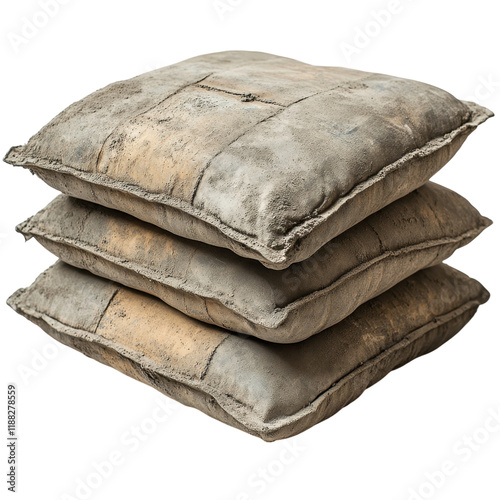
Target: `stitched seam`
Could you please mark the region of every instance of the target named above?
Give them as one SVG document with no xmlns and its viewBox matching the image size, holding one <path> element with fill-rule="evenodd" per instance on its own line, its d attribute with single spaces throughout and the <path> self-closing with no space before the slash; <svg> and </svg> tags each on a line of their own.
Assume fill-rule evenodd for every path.
<svg viewBox="0 0 500 500">
<path fill-rule="evenodd" d="M 88 183 L 111 188 L 129 195 L 168 206 L 181 211 L 209 225 L 236 243 L 257 252 L 271 263 L 281 263 L 289 251 L 285 250 L 276 250 L 257 240 L 255 236 L 250 236 L 232 227 L 208 212 L 199 210 L 183 200 L 165 194 L 161 195 L 151 193 L 138 186 L 111 178 L 104 174 L 98 174 L 81 171 L 65 165 L 61 161 L 38 158 L 32 158 L 33 162 L 29 161 L 29 157 L 24 157 L 22 165 L 32 170 L 37 169 L 62 172 L 80 179 Z M 353 187 L 350 192 L 339 198 L 325 211 L 294 226 L 281 240 L 292 240 L 287 244 L 291 245 L 296 241 L 289 237 L 293 233 L 298 234 L 305 226 L 309 226 L 309 230 L 302 239 L 308 236 L 317 225 L 329 219 L 331 215 L 351 197 L 370 186 L 370 182 L 384 177 L 389 173 L 416 157 L 424 157 L 435 153 L 452 142 L 456 137 L 464 133 L 470 128 L 476 128 L 478 124 L 472 119 L 444 135 L 430 140 L 421 147 L 404 155 L 391 164 L 384 166 L 377 172 Z M 489 117 L 483 110 L 476 118 L 482 117 L 480 123 Z M 5 159 L 6 161 L 15 148 L 11 148 Z M 130 188 L 139 193 L 130 192 Z M 99 177 L 97 182 L 95 176 Z M 40 166 L 41 162 L 45 166 Z"/>
<path fill-rule="evenodd" d="M 229 147 L 259 125 L 274 117 L 283 112 L 286 108 L 280 108 L 275 112 L 269 115 L 263 119 L 258 121 L 252 126 L 240 134 L 234 139 L 228 143 L 225 147 L 220 150 L 208 161 L 202 169 L 195 184 L 191 198 L 189 204 L 193 205 L 197 193 L 203 177 L 206 172 L 209 168 L 214 160 L 220 155 L 226 151 Z"/>
<path fill-rule="evenodd" d="M 120 355 L 125 356 L 142 368 L 151 369 L 168 379 L 202 391 L 207 395 L 213 397 L 222 410 L 236 420 L 247 429 L 258 431 L 246 415 L 241 416 L 236 412 L 231 412 L 229 408 L 216 398 L 221 397 L 239 401 L 228 394 L 222 394 L 218 389 L 203 381 L 197 382 L 167 370 L 151 359 L 149 363 L 139 362 L 134 355 L 138 353 L 98 335 L 88 331 L 74 328 L 48 315 L 35 310 L 35 314 L 30 313 L 30 308 L 19 306 L 20 298 L 23 293 L 24 289 L 12 299 L 11 304 L 15 310 L 19 309 L 25 314 L 40 319 L 60 333 L 74 337 L 74 332 L 82 332 L 88 340 L 97 342 L 116 351 Z M 387 355 L 389 351 L 408 345 L 427 333 L 441 326 L 458 317 L 471 309 L 480 305 L 480 293 L 476 298 L 472 299 L 444 314 L 437 316 L 432 320 L 406 334 L 402 339 L 368 360 L 331 384 L 329 388 L 319 394 L 302 408 L 291 415 L 280 417 L 269 422 L 264 422 L 253 414 L 249 414 L 256 418 L 258 425 L 266 424 L 268 432 L 280 429 L 307 416 L 313 410 L 312 405 L 321 404 L 321 400 L 328 398 L 341 385 L 351 377 L 355 376 Z M 421 329 L 421 335 L 410 341 L 408 337 L 415 334 Z M 61 325 L 63 329 L 57 329 L 57 325 Z M 89 336 L 97 338 L 89 340 Z M 435 328 L 428 328 L 434 324 Z M 248 405 L 244 406 L 251 409 Z M 229 335 L 224 340 L 228 339 Z"/>
<path fill-rule="evenodd" d="M 379 244 L 379 247 L 381 254 L 385 253 L 385 249 L 381 238 L 379 234 L 370 222 L 369 223 L 367 219 L 364 221 L 366 224 L 372 231 L 376 236 Z"/>
<path fill-rule="evenodd" d="M 113 301 L 115 297 L 122 287 L 118 285 L 116 289 L 112 294 L 110 298 L 108 303 L 102 312 L 100 317 L 94 330 L 92 333 L 96 334 L 98 330 L 102 320 L 104 317 L 108 309 Z"/>
<path fill-rule="evenodd" d="M 120 127 L 127 123 L 129 123 L 133 120 L 137 119 L 138 117 L 147 113 L 159 106 L 164 102 L 172 97 L 176 95 L 183 90 L 192 85 L 198 84 L 213 74 L 213 72 L 204 76 L 204 77 L 193 82 L 188 83 L 182 86 L 152 106 L 147 109 L 136 114 L 132 117 L 126 119 L 119 122 L 107 136 L 103 142 L 97 157 L 95 168 L 95 172 L 97 173 L 100 165 L 105 145 L 108 141 Z M 101 172 L 101 175 L 106 175 L 108 168 L 103 172 Z"/>
<path fill-rule="evenodd" d="M 482 224 L 455 237 L 446 237 L 422 242 L 392 250 L 388 250 L 372 259 L 365 261 L 344 273 L 325 287 L 298 298 L 281 307 L 275 307 L 270 316 L 276 321 L 267 321 L 257 317 L 239 308 L 224 302 L 220 297 L 197 293 L 184 285 L 185 280 L 168 275 L 160 277 L 163 281 L 159 281 L 158 274 L 158 269 L 139 263 L 130 261 L 102 251 L 98 246 L 63 236 L 59 236 L 49 232 L 32 227 L 29 231 L 30 235 L 49 239 L 54 242 L 68 245 L 98 256 L 104 260 L 118 266 L 124 267 L 140 276 L 153 280 L 161 285 L 170 287 L 204 299 L 208 298 L 216 301 L 239 316 L 256 324 L 268 328 L 277 328 L 284 322 L 292 311 L 314 300 L 322 297 L 360 273 L 369 269 L 376 264 L 389 258 L 410 253 L 461 242 L 475 237 L 490 224 Z"/>
<path fill-rule="evenodd" d="M 213 359 L 216 352 L 222 344 L 226 341 L 230 334 L 227 334 L 220 342 L 212 351 L 210 355 L 205 367 L 200 377 L 200 380 L 204 380 L 205 377 L 211 364 Z"/>
<path fill-rule="evenodd" d="M 352 276 L 360 273 L 381 261 L 391 257 L 397 257 L 401 255 L 421 250 L 425 250 L 439 246 L 443 246 L 449 244 L 459 243 L 468 239 L 476 237 L 480 232 L 490 226 L 486 224 L 471 230 L 467 231 L 456 237 L 448 237 L 415 244 L 395 250 L 390 250 L 386 251 L 381 255 L 377 257 L 359 265 L 348 271 L 335 280 L 331 285 L 300 298 L 293 301 L 285 307 L 294 306 L 293 309 L 311 300 L 329 293 L 334 289 Z"/>
<path fill-rule="evenodd" d="M 368 365 L 376 363 L 378 359 L 385 357 L 390 351 L 413 343 L 424 335 L 450 322 L 475 307 L 480 305 L 479 298 L 479 294 L 478 297 L 470 300 L 447 312 L 434 317 L 433 319 L 422 325 L 408 332 L 402 339 L 386 348 L 376 355 L 362 363 L 364 364 L 355 368 L 343 376 L 324 391 L 318 394 L 308 405 L 310 405 L 327 393 L 343 383 L 347 378 L 351 377 L 357 372 L 361 372 L 367 369 Z M 416 336 L 411 340 L 408 338 L 412 336 Z M 433 324 L 435 326 L 430 328 Z"/>
<path fill-rule="evenodd" d="M 207 85 L 197 84 L 193 85 L 206 90 L 219 92 L 237 96 L 244 98 L 244 102 L 249 102 L 256 101 L 264 103 L 278 106 L 282 107 L 286 107 L 286 105 L 279 103 L 275 101 L 267 100 L 261 98 L 256 95 L 249 93 L 245 93 L 237 92 L 215 87 Z"/>
<path fill-rule="evenodd" d="M 207 301 L 207 297 L 205 296 L 201 296 L 201 297 L 203 300 L 203 302 L 207 316 L 212 322 L 213 324 L 218 326 L 217 322 L 214 319 L 211 315 L 208 310 Z M 222 305 L 224 305 L 223 303 Z M 227 307 L 226 305 L 225 307 Z"/>
<path fill-rule="evenodd" d="M 241 133 L 236 138 L 226 145 L 211 158 L 203 168 L 200 173 L 196 182 L 190 201 L 190 205 L 194 205 L 194 201 L 203 177 L 213 162 L 219 155 L 223 153 L 233 144 L 263 123 L 278 115 L 292 106 L 305 100 L 309 99 L 318 95 L 330 92 L 340 88 L 347 83 L 351 83 L 350 79 L 346 81 L 340 82 L 335 86 L 331 88 L 313 93 L 300 98 L 286 105 L 279 105 L 282 106 L 279 110 L 254 124 L 249 128 Z M 353 83 L 358 83 L 373 77 L 375 74 L 369 74 L 369 75 L 361 79 L 353 81 Z M 218 89 L 211 87 L 206 87 L 215 90 L 219 90 L 231 94 L 241 95 L 230 91 L 226 91 L 222 89 Z M 270 103 L 274 105 L 278 103 Z"/>
<path fill-rule="evenodd" d="M 307 403 L 299 410 L 290 415 L 275 418 L 269 421 L 263 421 L 258 418 L 258 422 L 267 426 L 266 431 L 279 430 L 294 422 L 299 421 L 313 411 L 312 406 L 321 404 L 321 401 L 331 396 L 336 390 L 347 382 L 351 378 L 355 377 L 381 360 L 394 351 L 412 344 L 418 340 L 423 336 L 459 317 L 475 307 L 480 307 L 479 295 L 476 299 L 473 299 L 450 311 L 437 316 L 426 323 L 410 331 L 401 339 L 367 360 L 334 382 L 326 389 L 315 396 L 311 401 Z M 241 404 L 242 403 L 228 394 L 224 394 L 224 397 Z M 245 422 L 244 417 L 238 419 L 239 422 L 250 427 L 249 422 Z M 217 388 L 207 384 L 207 387 L 217 392 Z M 224 409 L 223 403 L 218 404 Z M 233 416 L 227 409 L 226 412 Z M 413 335 L 416 338 L 410 339 Z M 429 328 L 434 324 L 434 328 Z M 246 407 L 252 409 L 247 404 Z"/>
<path fill-rule="evenodd" d="M 210 214 L 196 210 L 189 204 L 180 199 L 165 195 L 155 195 L 135 185 L 116 180 L 99 173 L 97 176 L 101 177 L 110 182 L 101 184 L 103 186 L 110 185 L 116 189 L 116 184 L 120 185 L 123 189 L 117 189 L 128 194 L 151 201 L 161 203 L 165 200 L 165 204 L 174 208 L 185 211 L 186 213 L 207 223 L 212 224 L 206 219 L 215 219 L 224 228 L 241 236 L 248 237 L 248 236 L 228 225 L 219 219 Z M 92 179 L 96 174 L 92 174 L 88 172 L 80 171 L 72 167 L 67 166 L 58 161 L 39 159 L 38 161 L 47 162 L 48 165 L 57 165 L 68 171 L 66 172 L 89 183 L 100 185 Z M 397 160 L 395 163 L 406 163 L 405 157 L 411 155 L 414 157 L 419 155 L 422 150 L 424 150 L 429 143 L 437 141 L 443 138 L 433 139 L 420 148 L 411 152 Z M 380 175 L 383 170 L 387 170 L 392 164 L 384 167 L 364 181 L 355 186 L 351 191 L 352 192 L 355 188 Z M 255 246 L 264 250 L 274 250 L 253 237 L 250 238 Z M 310 218 L 294 227 L 290 232 L 295 231 L 310 222 Z M 336 203 L 329 208 L 332 209 L 342 201 L 349 197 L 349 193 L 338 199 Z M 128 191 L 126 187 L 132 187 L 141 192 L 142 196 Z M 34 169 L 38 168 L 52 170 L 57 169 L 38 166 L 37 164 L 33 164 L 29 167 Z M 463 126 L 461 126 L 446 135 L 450 135 L 454 132 L 460 133 Z M 173 205 L 169 205 L 166 201 L 178 202 L 179 206 Z M 316 220 L 323 216 L 324 212 L 317 215 Z M 214 227 L 225 234 L 221 228 L 216 226 Z M 428 154 L 438 151 L 440 147 Z"/>
</svg>

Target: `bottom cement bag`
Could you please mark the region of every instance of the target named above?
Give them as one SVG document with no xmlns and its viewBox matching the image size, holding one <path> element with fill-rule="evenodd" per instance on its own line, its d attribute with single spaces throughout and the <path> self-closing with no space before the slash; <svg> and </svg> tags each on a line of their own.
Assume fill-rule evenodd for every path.
<svg viewBox="0 0 500 500">
<path fill-rule="evenodd" d="M 479 306 L 488 299 L 489 294 L 478 282 L 443 264 L 420 271 L 360 307 L 343 321 L 319 334 L 297 344 L 275 344 L 231 332 L 188 317 L 154 297 L 125 287 L 59 262 L 46 271 L 28 288 L 17 291 L 7 300 L 11 307 L 42 328 L 55 339 L 154 388 L 186 405 L 192 406 L 223 422 L 269 441 L 293 436 L 326 419 L 354 400 L 368 387 L 381 379 L 392 370 L 438 347 L 455 335 L 472 317 Z"/>
</svg>

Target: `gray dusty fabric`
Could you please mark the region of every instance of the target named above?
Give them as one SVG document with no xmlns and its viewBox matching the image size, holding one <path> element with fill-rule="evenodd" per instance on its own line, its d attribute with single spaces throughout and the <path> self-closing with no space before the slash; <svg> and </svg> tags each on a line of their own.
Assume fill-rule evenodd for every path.
<svg viewBox="0 0 500 500">
<path fill-rule="evenodd" d="M 228 250 L 181 238 L 120 212 L 65 196 L 60 196 L 36 215 L 17 227 L 28 238 L 33 236 L 45 247 L 67 263 L 90 271 L 98 275 L 154 295 L 191 317 L 238 332 L 275 342 L 287 343 L 300 341 L 342 320 L 360 305 L 422 268 L 437 264 L 477 236 L 491 222 L 482 216 L 461 196 L 436 184 L 429 183 L 389 205 L 332 240 L 310 258 L 281 271 L 267 269 L 257 262 L 240 257 Z"/>
<path fill-rule="evenodd" d="M 488 293 L 478 282 L 443 264 L 420 271 L 362 306 L 342 322 L 301 343 L 282 345 L 230 333 L 223 329 L 190 318 L 150 295 L 127 288 L 60 262 L 40 276 L 34 284 L 13 294 L 8 303 L 15 310 L 43 328 L 49 335 L 85 354 L 155 388 L 184 404 L 195 407 L 219 420 L 269 441 L 292 436 L 331 416 L 392 370 L 438 347 L 452 337 L 470 320 L 479 305 L 488 299 Z"/>
<path fill-rule="evenodd" d="M 237 51 L 204 55 L 103 88 L 64 110 L 23 146 L 11 148 L 4 161 L 29 168 L 52 186 L 65 193 L 134 215 L 180 236 L 231 249 L 239 255 L 259 260 L 268 267 L 279 270 L 311 256 L 325 243 L 374 212 L 425 183 L 453 156 L 471 131 L 493 114 L 476 104 L 460 101 L 444 91 L 421 82 L 343 68 L 318 67 L 270 54 Z"/>
</svg>

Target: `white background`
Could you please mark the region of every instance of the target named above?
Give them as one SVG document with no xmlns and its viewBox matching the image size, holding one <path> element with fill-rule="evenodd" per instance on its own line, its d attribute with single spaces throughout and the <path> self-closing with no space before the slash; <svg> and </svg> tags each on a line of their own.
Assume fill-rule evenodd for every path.
<svg viewBox="0 0 500 500">
<path fill-rule="evenodd" d="M 500 379 L 498 315 L 500 303 L 498 256 L 500 213 L 498 201 L 500 118 L 493 118 L 471 135 L 459 153 L 434 179 L 466 196 L 482 213 L 497 223 L 448 262 L 481 281 L 493 295 L 463 332 L 442 348 L 393 373 L 336 416 L 293 439 L 268 444 L 168 400 L 150 388 L 63 346 L 59 348 L 47 335 L 4 305 L 5 300 L 15 289 L 27 285 L 56 259 L 33 241 L 25 244 L 13 227 L 43 207 L 57 194 L 26 170 L 0 165 L 0 260 L 1 264 L 0 305 L 2 376 L 1 398 L 6 398 L 6 384 L 13 381 L 19 387 L 18 499 L 125 498 L 233 500 L 326 498 L 331 499 L 500 499 L 500 429 L 485 430 L 490 412 L 500 412 Z M 140 1 L 55 0 L 59 10 L 45 20 L 39 0 L 2 1 L 0 20 L 2 65 L 0 153 L 22 143 L 70 103 L 111 82 L 204 53 L 232 49 L 265 51 L 321 65 L 347 66 L 420 80 L 440 87 L 463 99 L 472 99 L 500 114 L 499 21 L 498 3 L 491 1 L 422 0 L 332 1 L 221 0 L 217 9 L 212 0 Z M 96 471 L 95 466 L 111 457 L 122 457 L 112 470 Z M 7 448 L 2 444 L 1 470 L 6 472 Z M 3 404 L 0 436 L 6 435 L 5 408 Z M 131 439 L 135 427 L 141 428 L 142 441 Z M 161 404 L 169 404 L 169 417 L 157 422 L 164 413 Z M 437 473 L 446 461 L 453 474 Z M 6 482 L 2 478 L 1 495 L 8 499 Z M 40 25 L 27 33 L 26 22 Z M 376 14 L 391 8 L 391 16 Z"/>
</svg>

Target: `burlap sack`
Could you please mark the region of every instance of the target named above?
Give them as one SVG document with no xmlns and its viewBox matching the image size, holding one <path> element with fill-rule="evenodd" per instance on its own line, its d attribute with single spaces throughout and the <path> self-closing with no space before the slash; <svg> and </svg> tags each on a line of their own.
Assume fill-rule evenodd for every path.
<svg viewBox="0 0 500 500">
<path fill-rule="evenodd" d="M 429 85 L 396 77 L 341 68 L 319 67 L 268 54 L 251 52 L 223 52 L 194 58 L 103 88 L 65 109 L 24 146 L 11 148 L 4 161 L 29 168 L 49 184 L 64 193 L 122 211 L 184 237 L 231 249 L 240 255 L 259 260 L 268 267 L 279 270 L 311 256 L 329 240 L 391 202 L 421 186 L 453 156 L 473 129 L 493 113 L 475 104 L 460 101 L 444 91 Z"/>
<path fill-rule="evenodd" d="M 30 288 L 18 290 L 9 300 L 10 306 L 44 329 L 49 335 L 89 356 L 155 388 L 186 405 L 192 406 L 219 420 L 269 441 L 292 436 L 331 416 L 392 370 L 438 347 L 452 337 L 470 320 L 479 305 L 488 299 L 488 293 L 478 282 L 443 264 L 419 272 L 363 305 L 342 322 L 301 343 L 282 345 L 235 334 L 188 317 L 154 297 L 125 287 L 59 262 L 40 276 Z M 81 376 L 66 372 L 63 376 Z"/>
<path fill-rule="evenodd" d="M 157 296 L 168 304 L 190 316 L 237 332 L 249 334 L 272 342 L 287 343 L 300 341 L 342 320 L 364 302 L 379 294 L 420 269 L 440 262 L 478 235 L 491 222 L 482 216 L 461 196 L 439 185 L 429 183 L 379 211 L 332 240 L 308 259 L 281 271 L 267 269 L 257 262 L 240 257 L 228 250 L 181 238 L 123 213 L 62 195 L 36 215 L 17 227 L 28 238 L 34 236 L 42 245 L 66 262 L 131 287 Z"/>
</svg>

